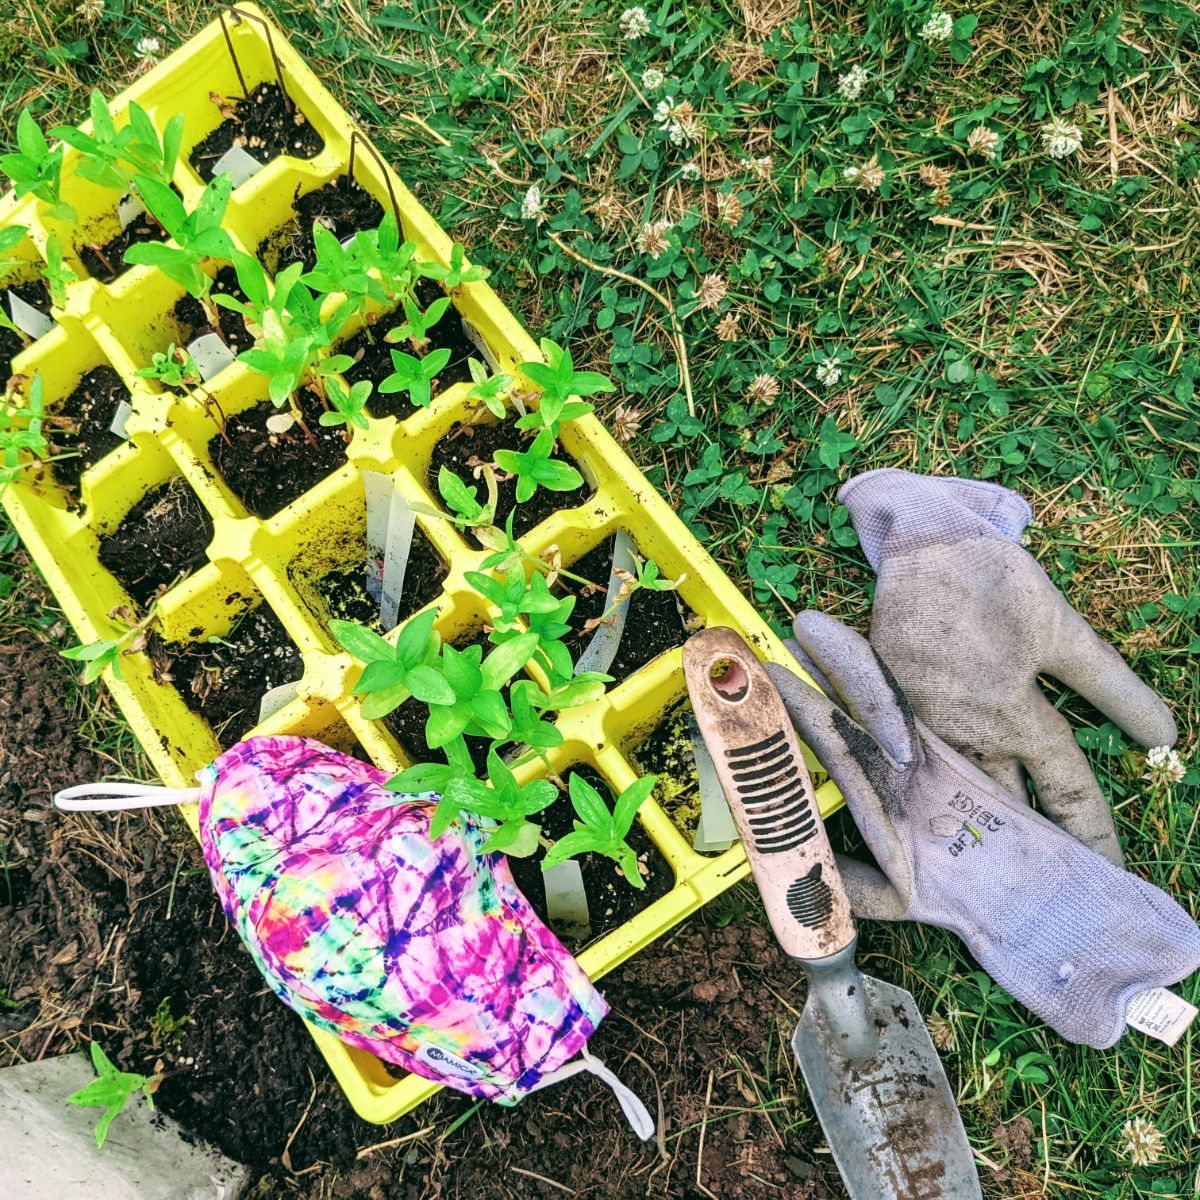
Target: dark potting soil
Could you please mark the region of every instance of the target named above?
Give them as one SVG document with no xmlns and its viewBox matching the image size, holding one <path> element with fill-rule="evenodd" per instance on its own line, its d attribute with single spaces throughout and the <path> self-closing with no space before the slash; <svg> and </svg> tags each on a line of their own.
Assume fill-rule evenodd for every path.
<svg viewBox="0 0 1200 1200">
<path fill-rule="evenodd" d="M 113 533 L 100 539 L 99 560 L 122 584 L 139 605 L 146 606 L 163 587 L 173 584 L 179 575 L 192 572 L 206 562 L 205 552 L 214 532 L 212 518 L 182 475 L 175 476 L 148 492 L 130 511 Z"/>
<path fill-rule="evenodd" d="M 323 139 L 299 109 L 293 105 L 276 83 L 263 83 L 253 89 L 248 97 L 222 101 L 215 93 L 211 95 L 227 118 L 195 146 L 188 161 L 206 183 L 214 177 L 214 165 L 236 143 L 264 164 L 283 154 L 308 160 L 320 152 L 324 145 Z"/>
<path fill-rule="evenodd" d="M 257 249 L 258 258 L 272 275 L 294 262 L 303 262 L 307 271 L 316 266 L 316 251 L 312 231 L 315 221 L 329 229 L 340 242 L 358 231 L 376 228 L 385 214 L 382 206 L 354 179 L 344 175 L 304 195 L 298 195 L 293 204 L 295 216 L 263 239 Z"/>
<path fill-rule="evenodd" d="M 337 348 L 337 352 L 355 357 L 357 362 L 342 374 L 352 383 L 366 378 L 377 386 L 393 372 L 392 348 L 413 353 L 410 345 L 393 346 L 384 340 L 387 332 L 403 321 L 403 314 L 392 313 L 380 314 L 369 324 Z M 427 350 L 445 348 L 451 351 L 450 360 L 433 382 L 433 397 L 454 384 L 471 380 L 469 359 L 480 353 L 465 333 L 460 315 L 452 303 L 430 332 Z M 381 394 L 376 389 L 367 405 L 369 413 L 376 418 L 393 417 L 404 419 L 418 410 L 406 393 Z M 424 310 L 445 294 L 435 281 L 423 278 L 417 281 L 415 291 L 418 304 Z"/>
<path fill-rule="evenodd" d="M 314 587 L 327 608 L 329 618 L 356 622 L 369 628 L 379 629 L 379 603 L 371 598 L 366 589 L 366 546 L 362 543 L 363 565 L 329 572 L 316 581 Z M 414 530 L 399 612 L 400 622 L 441 594 L 441 581 L 448 575 L 446 565 L 418 526 Z M 289 577 L 295 579 L 295 571 L 289 567 Z"/>
<path fill-rule="evenodd" d="M 227 420 L 225 433 L 228 441 L 218 433 L 210 440 L 208 448 L 214 464 L 233 492 L 252 514 L 262 519 L 274 515 L 343 464 L 347 458 L 345 438 L 339 429 L 319 426 L 319 416 L 324 410 L 321 400 L 305 389 L 297 393 L 299 406 L 313 438 L 312 442 L 298 422 L 282 435 L 268 432 L 266 422 L 280 411 L 267 400 Z"/>
<path fill-rule="evenodd" d="M 216 332 L 235 355 L 254 346 L 254 338 L 250 335 L 240 314 L 216 305 L 217 325 L 214 329 L 202 303 L 190 295 L 185 295 L 177 301 L 172 314 L 179 327 L 181 345 L 185 346 L 193 340 L 206 334 Z M 213 294 L 226 294 L 244 303 L 247 299 L 238 281 L 235 269 L 230 265 L 225 265 L 214 276 Z"/>
<path fill-rule="evenodd" d="M 232 746 L 257 724 L 262 695 L 275 687 L 299 679 L 304 669 L 300 654 L 269 604 L 260 604 L 242 618 L 232 631 L 218 642 L 168 643 L 156 634 L 151 637 L 149 652 L 159 680 L 173 684 L 191 710 L 208 722 L 224 747 Z"/>
<path fill-rule="evenodd" d="M 675 592 L 638 589 L 629 600 L 629 608 L 616 656 L 606 672 L 618 684 L 664 652 L 682 644 L 686 640 L 688 627 Z M 588 589 L 560 577 L 564 586 L 573 590 L 577 597 L 571 618 L 573 632 L 567 640 L 576 659 L 593 635 L 581 632 L 585 622 L 602 616 L 606 612 L 608 583 L 612 567 L 613 539 L 609 539 L 570 566 L 570 570 L 597 585 L 599 590 Z M 695 616 L 688 612 L 688 622 Z"/>
<path fill-rule="evenodd" d="M 12 360 L 20 354 L 26 347 L 26 342 L 19 334 L 6 327 L 0 327 L 0 387 L 5 386 L 12 372 Z"/>
<path fill-rule="evenodd" d="M 496 451 L 502 449 L 522 450 L 528 447 L 530 431 L 516 430 L 514 418 L 500 423 L 458 423 L 434 446 L 427 481 L 434 495 L 438 495 L 437 482 L 440 467 L 445 466 L 470 487 L 476 487 L 476 495 L 481 502 L 486 500 L 486 484 L 481 480 L 475 480 L 472 471 L 477 464 L 493 462 Z M 557 511 L 579 505 L 591 494 L 587 482 L 571 492 L 554 492 L 540 487 L 530 500 L 520 505 L 516 502 L 516 478 L 508 478 L 498 483 L 496 525 L 503 527 L 509 513 L 516 507 L 513 527 L 515 535 L 522 536 Z M 567 462 L 572 461 L 560 445 L 555 456 Z M 603 580 L 607 584 L 607 570 Z"/>
<path fill-rule="evenodd" d="M 77 253 L 89 276 L 105 284 L 111 283 L 130 268 L 124 261 L 124 254 L 132 245 L 165 240 L 165 230 L 147 211 L 132 220 L 127 227 L 103 244 L 85 243 L 78 246 Z"/>
<path fill-rule="evenodd" d="M 54 453 L 76 451 L 75 455 L 51 463 L 54 477 L 71 491 L 77 491 L 81 474 L 123 443 L 123 439 L 111 432 L 110 426 L 122 401 L 130 400 L 129 393 L 117 372 L 106 363 L 87 372 L 56 412 L 55 418 L 68 420 L 69 425 L 60 425 L 59 419 L 48 423 L 51 427 L 49 438 Z"/>
<path fill-rule="evenodd" d="M 654 797 L 689 843 L 694 839 L 701 811 L 698 777 L 690 728 L 691 707 L 686 700 L 680 700 L 630 753 L 631 760 L 640 773 L 657 775 Z"/>
<path fill-rule="evenodd" d="M 635 821 L 626 840 L 646 868 L 644 889 L 636 889 L 623 877 L 617 864 L 605 856 L 592 853 L 576 856 L 581 868 L 591 924 L 591 936 L 580 942 L 555 931 L 564 943 L 573 950 L 614 930 L 671 890 L 674 881 L 671 869 L 642 827 Z M 517 885 L 544 922 L 547 918 L 542 863 L 544 850 L 529 857 L 509 857 L 508 862 Z M 550 807 L 531 818 L 541 826 L 544 836 L 554 841 L 574 831 L 576 813 L 565 790 Z M 579 774 L 598 791 L 610 808 L 616 803 L 612 791 L 596 770 L 586 765 L 573 768 L 564 780 L 568 787 L 571 774 Z"/>
</svg>

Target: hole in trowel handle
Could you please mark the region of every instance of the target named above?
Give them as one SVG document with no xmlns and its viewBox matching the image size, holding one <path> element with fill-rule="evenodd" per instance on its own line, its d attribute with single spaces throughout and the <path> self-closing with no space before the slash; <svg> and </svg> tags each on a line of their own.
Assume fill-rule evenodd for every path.
<svg viewBox="0 0 1200 1200">
<path fill-rule="evenodd" d="M 737 660 L 727 657 L 721 657 L 710 664 L 709 677 L 713 688 L 724 700 L 731 702 L 739 702 L 748 694 L 750 683 L 748 674 Z"/>
</svg>

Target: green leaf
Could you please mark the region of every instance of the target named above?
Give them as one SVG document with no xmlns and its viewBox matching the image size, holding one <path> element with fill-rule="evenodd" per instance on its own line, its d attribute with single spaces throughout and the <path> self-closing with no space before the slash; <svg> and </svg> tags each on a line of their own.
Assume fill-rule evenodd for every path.
<svg viewBox="0 0 1200 1200">
<path fill-rule="evenodd" d="M 417 665 L 405 673 L 404 683 L 415 698 L 431 705 L 449 705 L 455 703 L 456 697 L 452 687 L 435 668 L 425 665 Z"/>
<path fill-rule="evenodd" d="M 433 633 L 433 627 L 438 615 L 436 608 L 430 608 L 407 622 L 400 633 L 394 654 L 395 658 L 408 669 L 423 661 Z"/>
<path fill-rule="evenodd" d="M 426 739 L 431 749 L 441 748 L 464 731 L 470 722 L 472 715 L 469 705 L 465 702 L 451 706 L 439 706 L 432 709 L 426 725 Z"/>
<path fill-rule="evenodd" d="M 413 765 L 391 777 L 386 784 L 387 791 L 421 794 L 429 792 L 442 793 L 457 774 L 456 768 L 447 764 L 431 763 L 422 763 Z"/>
<path fill-rule="evenodd" d="M 623 839 L 630 829 L 639 809 L 652 792 L 657 782 L 657 776 L 650 775 L 637 780 L 623 791 L 614 806 L 613 815 L 613 822 L 618 836 Z"/>
<path fill-rule="evenodd" d="M 536 633 L 530 632 L 518 636 L 494 650 L 482 664 L 482 687 L 486 690 L 493 691 L 498 689 L 526 664 L 536 651 L 539 639 Z"/>
<path fill-rule="evenodd" d="M 537 852 L 541 830 L 539 826 L 522 818 L 506 821 L 492 833 L 481 848 L 481 853 L 490 853 L 503 852 L 516 857 L 529 857 Z"/>
<path fill-rule="evenodd" d="M 597 791 L 584 777 L 577 772 L 571 775 L 569 781 L 569 792 L 573 807 L 585 825 L 599 832 L 607 829 L 612 822 L 612 815 L 606 803 Z"/>
<path fill-rule="evenodd" d="M 596 851 L 599 847 L 597 839 L 592 830 L 584 828 L 574 831 L 557 840 L 554 845 L 546 854 L 542 862 L 542 867 L 544 871 L 578 854 Z"/>
<path fill-rule="evenodd" d="M 482 685 L 483 676 L 480 667 L 467 656 L 448 644 L 444 649 L 442 666 L 446 681 L 458 697 L 470 698 L 476 695 Z"/>
</svg>

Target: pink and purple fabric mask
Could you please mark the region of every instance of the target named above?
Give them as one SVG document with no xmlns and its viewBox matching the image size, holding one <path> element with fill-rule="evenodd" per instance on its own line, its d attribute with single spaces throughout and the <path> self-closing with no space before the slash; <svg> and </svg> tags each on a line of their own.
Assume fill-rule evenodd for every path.
<svg viewBox="0 0 1200 1200">
<path fill-rule="evenodd" d="M 253 737 L 229 749 L 198 775 L 202 787 L 187 793 L 120 783 L 72 788 L 54 798 L 61 808 L 98 809 L 198 800 L 202 849 L 222 906 L 273 991 L 305 1020 L 409 1072 L 504 1104 L 583 1069 L 609 1082 L 636 1132 L 651 1137 L 654 1127 L 642 1103 L 583 1048 L 609 1008 L 593 984 L 517 889 L 504 856 L 478 854 L 487 833 L 464 815 L 435 843 L 428 836 L 436 799 L 389 792 L 386 772 L 303 737 Z M 122 797 L 97 803 L 95 795 Z"/>
</svg>

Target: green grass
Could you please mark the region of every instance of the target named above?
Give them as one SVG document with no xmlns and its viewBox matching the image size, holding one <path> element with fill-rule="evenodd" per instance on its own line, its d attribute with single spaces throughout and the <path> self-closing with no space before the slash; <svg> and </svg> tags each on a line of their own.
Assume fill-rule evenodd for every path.
<svg viewBox="0 0 1200 1200">
<path fill-rule="evenodd" d="M 650 8 L 652 35 L 630 43 L 615 31 L 621 5 L 373 3 L 268 3 L 303 52 L 445 226 L 494 272 L 492 282 L 533 333 L 571 344 L 578 363 L 613 373 L 622 388 L 605 413 L 631 437 L 631 452 L 725 566 L 778 622 L 811 605 L 863 626 L 873 582 L 834 495 L 840 480 L 884 464 L 993 479 L 1021 490 L 1036 508 L 1031 550 L 1077 606 L 1171 703 L 1190 759 L 1200 714 L 1198 417 L 1197 260 L 1200 237 L 1200 55 L 1196 5 L 1159 0 L 1121 5 L 980 2 L 975 30 L 932 55 L 915 36 L 930 6 L 910 0 L 871 5 L 671 2 Z M 955 939 L 930 928 L 873 926 L 866 933 L 864 963 L 900 978 L 944 1028 L 975 1147 L 1003 1173 L 986 1184 L 990 1196 L 1195 1197 L 1200 1082 L 1195 1031 L 1169 1051 L 1134 1034 L 1103 1054 L 1063 1044 L 980 975 Z M 88 87 L 117 91 L 136 71 L 138 38 L 154 35 L 169 49 L 210 18 L 210 8 L 115 0 L 91 23 L 70 5 L 25 3 L 0 32 L 0 91 L 7 114 L 32 100 L 43 117 L 83 116 Z M 1131 867 L 1197 908 L 1197 771 L 1170 797 L 1153 797 L 1141 782 L 1142 757 L 1111 729 L 1083 737 L 1117 814 Z M 1155 1122 L 1166 1140 L 1161 1163 L 1135 1168 L 1118 1155 L 1122 1124 L 1139 1115 Z M 693 148 L 674 148 L 650 117 L 665 94 L 693 105 L 703 138 Z M 1083 130 L 1082 151 L 1059 163 L 1045 155 L 1038 129 L 1060 115 Z M 886 174 L 876 194 L 854 188 L 842 173 L 875 157 Z M 696 409 L 689 417 L 666 299 L 681 325 Z M 871 79 L 855 103 L 836 95 L 837 76 L 861 62 Z M 983 123 L 1000 135 L 998 158 L 969 156 L 966 137 Z M 673 222 L 657 260 L 637 248 L 644 224 Z M 696 307 L 699 282 L 712 273 L 727 285 L 715 311 Z M 998 1126 L 1031 1120 L 1033 1149 L 1024 1158 Z M 519 204 L 532 183 L 542 190 L 545 222 L 522 221 Z M 1104 722 L 1075 697 L 1060 705 L 1085 731 Z M 815 367 L 836 356 L 843 379 L 826 389 Z M 778 395 L 756 399 L 749 386 L 761 374 L 779 381 Z M 671 81 L 647 97 L 639 82 L 650 65 Z M 922 167 L 953 171 L 940 191 L 921 176 Z M 807 1118 L 795 1093 L 779 1127 Z M 736 314 L 737 338 L 718 340 L 716 324 Z M 681 181 L 679 166 L 694 158 L 703 178 Z M 742 162 L 772 156 L 760 176 Z M 727 195 L 743 213 L 729 226 Z"/>
</svg>

